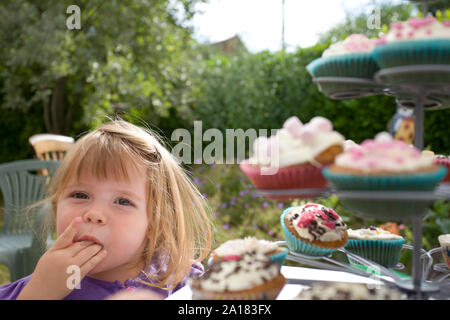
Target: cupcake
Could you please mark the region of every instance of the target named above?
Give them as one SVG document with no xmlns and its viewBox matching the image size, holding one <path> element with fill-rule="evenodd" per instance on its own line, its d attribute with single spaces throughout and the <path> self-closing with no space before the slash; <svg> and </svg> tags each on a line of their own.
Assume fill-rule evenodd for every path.
<svg viewBox="0 0 450 320">
<path fill-rule="evenodd" d="M 334 187 L 344 206 L 360 216 L 372 218 L 407 218 L 423 214 L 428 206 L 432 202 L 432 198 L 418 198 L 411 202 L 412 198 L 401 198 L 400 196 L 389 198 L 387 194 L 383 197 L 373 197 L 373 192 L 394 191 L 433 191 L 445 175 L 446 169 L 433 163 L 433 158 L 422 154 L 418 149 L 399 140 L 395 140 L 386 132 L 378 134 L 374 139 L 365 140 L 361 145 L 352 145 L 336 158 L 334 164 L 323 170 L 324 175 Z M 362 192 L 358 194 L 345 192 L 347 191 L 370 191 L 366 198 Z"/>
<path fill-rule="evenodd" d="M 348 237 L 345 224 L 342 219 L 335 211 L 320 204 L 310 203 L 297 207 L 291 207 L 286 209 L 281 216 L 281 221 L 282 229 L 284 233 L 287 246 L 291 250 L 298 253 L 313 256 L 325 256 L 337 249 L 342 247 L 346 244 Z"/>
<path fill-rule="evenodd" d="M 222 260 L 235 259 L 247 253 L 263 254 L 269 257 L 273 261 L 279 264 L 280 266 L 283 265 L 288 252 L 287 248 L 281 248 L 274 242 L 253 237 L 247 237 L 243 239 L 235 239 L 226 241 L 217 248 L 211 252 L 210 258 L 208 262 L 210 264 L 215 263 Z"/>
<path fill-rule="evenodd" d="M 188 280 L 190 286 L 192 290 L 192 300 L 274 300 L 278 295 L 287 281 L 280 272 L 279 266 L 264 254 L 248 253 L 231 259 L 219 261 L 210 265 L 202 276 Z"/>
<path fill-rule="evenodd" d="M 304 124 L 295 116 L 286 120 L 282 128 L 269 138 L 261 136 L 254 141 L 252 156 L 240 164 L 241 168 L 257 188 L 262 190 L 293 189 L 302 189 L 297 193 L 293 192 L 287 195 L 271 195 L 266 197 L 273 199 L 286 199 L 303 197 L 305 198 L 317 196 L 316 193 L 301 192 L 305 189 L 314 189 L 318 190 L 327 188 L 327 182 L 321 172 L 323 166 L 332 163 L 336 155 L 342 152 L 344 139 L 342 135 L 335 131 L 330 121 L 322 117 L 314 117 L 308 124 Z"/>
<path fill-rule="evenodd" d="M 439 242 L 442 250 L 442 255 L 444 259 L 446 265 L 450 270 L 450 234 L 443 234 L 438 237 Z"/>
<path fill-rule="evenodd" d="M 345 247 L 345 249 L 362 257 L 375 262 L 385 267 L 395 267 L 399 261 L 404 241 L 403 237 L 389 232 L 380 228 L 374 227 L 373 227 L 354 230 L 352 229 L 347 229 L 348 235 L 348 241 Z M 349 257 L 349 262 L 357 264 L 356 262 Z"/>
<path fill-rule="evenodd" d="M 308 65 L 307 69 L 312 76 L 316 78 L 321 77 L 347 77 L 372 79 L 374 73 L 378 70 L 378 66 L 372 58 L 371 53 L 377 43 L 377 39 L 370 39 L 366 36 L 362 34 L 352 34 L 342 41 L 332 44 L 328 49 L 324 50 L 321 58 L 315 60 Z"/>
<path fill-rule="evenodd" d="M 440 22 L 433 17 L 426 17 L 424 18 L 411 18 L 406 21 L 391 23 L 388 33 L 386 35 L 386 43 L 375 48 L 373 52 L 373 56 L 378 65 L 383 69 L 404 66 L 423 65 L 446 64 L 450 64 L 450 21 Z M 398 84 L 415 81 L 426 83 L 438 81 L 439 82 L 448 82 L 450 79 L 447 73 L 440 73 L 438 69 L 433 72 L 415 72 L 413 77 L 411 72 L 392 75 L 389 75 L 387 79 L 391 84 Z"/>
<path fill-rule="evenodd" d="M 442 181 L 443 182 L 450 183 L 450 158 L 449 156 L 441 155 L 436 155 L 434 158 L 434 163 L 438 165 L 445 166 L 447 169 L 447 173 Z"/>
<path fill-rule="evenodd" d="M 382 285 L 371 287 L 365 284 L 336 282 L 319 282 L 311 285 L 311 287 L 305 290 L 303 290 L 293 299 L 298 300 L 406 300 L 406 295 L 397 289 Z"/>
<path fill-rule="evenodd" d="M 334 164 L 323 170 L 324 174 L 334 185 L 339 190 L 417 190 L 426 191 L 433 190 L 445 175 L 446 169 L 433 163 L 433 159 L 430 157 L 421 153 L 418 149 L 399 140 L 394 140 L 389 133 L 383 132 L 378 134 L 374 139 L 368 139 L 359 145 L 355 144 L 350 146 L 341 154 L 336 157 Z"/>
</svg>

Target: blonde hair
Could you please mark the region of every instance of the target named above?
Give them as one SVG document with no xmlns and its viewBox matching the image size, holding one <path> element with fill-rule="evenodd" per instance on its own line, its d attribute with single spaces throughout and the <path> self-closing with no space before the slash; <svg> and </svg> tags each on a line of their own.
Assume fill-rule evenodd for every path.
<svg viewBox="0 0 450 320">
<path fill-rule="evenodd" d="M 148 201 L 148 218 L 147 243 L 143 256 L 146 268 L 150 265 L 153 256 L 161 260 L 157 267 L 157 274 L 146 274 L 150 281 L 146 284 L 164 289 L 171 289 L 186 277 L 194 261 L 201 261 L 207 257 L 211 248 L 212 238 L 212 227 L 209 209 L 204 199 L 173 156 L 163 145 L 155 133 L 122 120 L 114 120 L 102 125 L 98 128 L 82 137 L 70 148 L 52 179 L 48 192 L 48 196 L 45 200 L 51 203 L 53 221 L 56 216 L 57 201 L 71 177 L 75 174 L 77 178 L 86 170 L 95 177 L 102 179 L 112 175 L 116 178 L 123 178 L 128 179 L 126 168 L 130 164 L 138 168 L 146 168 L 149 188 Z"/>
</svg>

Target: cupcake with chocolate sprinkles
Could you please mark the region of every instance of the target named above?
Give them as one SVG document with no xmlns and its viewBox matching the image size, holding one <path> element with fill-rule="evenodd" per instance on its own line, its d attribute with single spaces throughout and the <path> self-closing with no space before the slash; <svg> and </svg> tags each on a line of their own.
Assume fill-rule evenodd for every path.
<svg viewBox="0 0 450 320">
<path fill-rule="evenodd" d="M 293 300 L 405 300 L 407 295 L 396 289 L 382 285 L 370 287 L 364 284 L 354 283 L 326 282 L 319 282 L 313 284 L 310 288 L 301 291 Z"/>
<path fill-rule="evenodd" d="M 284 233 L 287 246 L 291 250 L 298 253 L 314 256 L 324 256 L 345 245 L 348 239 L 347 226 L 339 215 L 332 209 L 320 204 L 308 203 L 298 207 L 291 207 L 286 209 L 281 216 L 282 229 Z"/>
<path fill-rule="evenodd" d="M 287 281 L 280 272 L 279 266 L 264 254 L 251 253 L 247 253 L 233 259 L 223 260 L 209 266 L 202 276 L 195 278 L 189 279 L 188 282 L 192 290 L 192 300 L 274 300 L 278 295 Z"/>
<path fill-rule="evenodd" d="M 263 239 L 258 239 L 254 237 L 246 237 L 242 239 L 235 239 L 229 240 L 221 244 L 219 247 L 212 251 L 207 264 L 211 264 L 222 260 L 235 259 L 246 253 L 252 252 L 255 253 L 261 253 L 270 257 L 272 261 L 278 263 L 280 267 L 283 265 L 288 252 L 287 248 L 279 247 L 277 243 Z"/>
</svg>

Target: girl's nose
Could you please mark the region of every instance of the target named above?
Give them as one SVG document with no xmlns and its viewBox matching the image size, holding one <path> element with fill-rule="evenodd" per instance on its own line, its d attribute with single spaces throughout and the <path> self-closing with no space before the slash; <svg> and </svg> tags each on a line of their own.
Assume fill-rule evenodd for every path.
<svg viewBox="0 0 450 320">
<path fill-rule="evenodd" d="M 85 219 L 82 219 L 86 222 L 104 225 L 107 221 L 105 214 L 103 214 L 101 209 L 97 208 L 90 208 L 85 214 L 83 218 Z"/>
</svg>

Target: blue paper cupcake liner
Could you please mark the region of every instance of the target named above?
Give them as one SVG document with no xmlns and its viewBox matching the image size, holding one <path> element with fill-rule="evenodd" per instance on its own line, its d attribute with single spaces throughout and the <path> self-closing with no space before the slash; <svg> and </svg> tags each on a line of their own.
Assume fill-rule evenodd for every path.
<svg viewBox="0 0 450 320">
<path fill-rule="evenodd" d="M 288 249 L 287 248 L 283 248 L 282 247 L 283 251 L 272 255 L 270 255 L 270 259 L 274 262 L 278 264 L 280 267 L 284 265 L 286 257 L 287 257 L 288 253 Z"/>
<path fill-rule="evenodd" d="M 280 218 L 283 232 L 285 237 L 286 244 L 290 250 L 298 253 L 313 256 L 325 256 L 334 251 L 336 249 L 323 248 L 315 246 L 311 244 L 305 242 L 293 235 L 287 228 L 284 221 L 285 216 L 290 209 L 295 207 L 290 207 L 285 209 L 282 214 Z"/>
<path fill-rule="evenodd" d="M 322 77 L 340 77 L 363 78 L 372 79 L 375 72 L 379 70 L 379 68 L 372 56 L 368 51 L 367 53 L 352 53 L 334 56 L 322 57 L 314 60 L 306 67 L 309 73 L 315 78 Z"/>
<path fill-rule="evenodd" d="M 323 168 L 323 175 L 339 190 L 370 190 L 374 191 L 395 190 L 401 191 L 405 190 L 426 191 L 432 191 L 444 177 L 447 171 L 446 167 L 439 166 L 438 170 L 431 172 L 397 175 L 363 175 L 343 173 L 333 173 L 327 168 Z"/>
<path fill-rule="evenodd" d="M 362 257 L 378 263 L 379 264 L 386 267 L 392 267 L 396 266 L 399 261 L 403 244 L 404 244 L 404 239 L 380 240 L 371 240 L 349 239 L 345 247 L 345 249 Z M 350 262 L 356 263 L 358 262 L 354 261 L 349 257 Z"/>
<path fill-rule="evenodd" d="M 377 46 L 373 51 L 372 55 L 377 64 L 382 68 L 387 68 L 410 65 L 431 64 L 450 64 L 450 39 L 434 39 L 432 40 L 416 40 L 391 43 Z M 405 75 L 409 77 L 411 75 Z"/>
<path fill-rule="evenodd" d="M 287 248 L 283 248 L 282 247 L 283 251 L 273 254 L 269 256 L 271 260 L 279 265 L 280 267 L 284 265 L 286 257 L 287 257 L 288 253 L 288 249 Z M 213 264 L 213 258 L 211 257 L 210 256 L 207 262 L 207 263 L 209 266 Z"/>
</svg>

